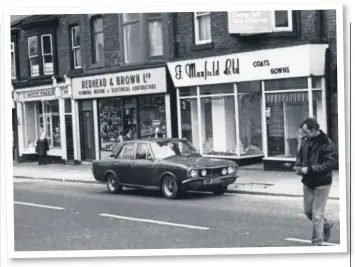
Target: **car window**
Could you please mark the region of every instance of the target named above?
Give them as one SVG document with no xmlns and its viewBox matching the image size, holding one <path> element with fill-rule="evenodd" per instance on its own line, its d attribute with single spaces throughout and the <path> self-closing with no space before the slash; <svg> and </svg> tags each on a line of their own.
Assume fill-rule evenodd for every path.
<svg viewBox="0 0 355 267">
<path fill-rule="evenodd" d="M 137 146 L 136 154 L 135 159 L 138 160 L 143 160 L 147 159 L 147 144 L 145 143 L 138 143 Z"/>
<path fill-rule="evenodd" d="M 131 159 L 133 158 L 133 154 L 134 148 L 135 143 L 127 143 L 129 144 L 125 144 L 118 157 L 118 158 L 125 159 Z"/>
</svg>

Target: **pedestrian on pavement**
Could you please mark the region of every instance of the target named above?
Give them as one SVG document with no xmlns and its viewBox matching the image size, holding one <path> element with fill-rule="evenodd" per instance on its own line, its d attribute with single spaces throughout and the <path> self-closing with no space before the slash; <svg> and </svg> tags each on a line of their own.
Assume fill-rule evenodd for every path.
<svg viewBox="0 0 355 267">
<path fill-rule="evenodd" d="M 41 165 L 46 165 L 46 158 L 47 152 L 49 149 L 49 145 L 48 140 L 46 137 L 46 132 L 42 131 L 39 138 L 37 141 L 36 147 L 36 151 L 38 156 L 38 164 Z"/>
<path fill-rule="evenodd" d="M 332 182 L 332 169 L 337 165 L 335 146 L 328 136 L 322 131 L 316 119 L 312 118 L 306 118 L 301 124 L 304 136 L 302 139 L 295 166 L 296 173 L 302 176 L 303 189 L 304 193 L 304 212 L 308 219 L 312 221 L 313 225 L 312 245 L 317 246 L 322 246 L 324 242 L 329 241 L 331 230 L 333 223 L 324 218 L 325 209 Z"/>
</svg>

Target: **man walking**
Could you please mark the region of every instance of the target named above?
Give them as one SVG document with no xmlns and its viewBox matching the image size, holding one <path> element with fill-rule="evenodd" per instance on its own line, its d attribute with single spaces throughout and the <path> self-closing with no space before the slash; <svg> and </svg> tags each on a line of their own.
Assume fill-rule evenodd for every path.
<svg viewBox="0 0 355 267">
<path fill-rule="evenodd" d="M 337 164 L 335 147 L 333 143 L 327 135 L 323 131 L 319 129 L 319 123 L 313 118 L 306 118 L 301 124 L 301 128 L 304 134 L 297 157 L 295 168 L 297 174 L 302 175 L 302 179 L 304 195 L 304 212 L 308 219 L 312 221 L 313 227 L 312 244 L 315 246 L 322 246 L 323 242 L 329 241 L 331 229 L 334 224 L 324 218 L 325 208 L 332 182 L 332 170 Z"/>
</svg>

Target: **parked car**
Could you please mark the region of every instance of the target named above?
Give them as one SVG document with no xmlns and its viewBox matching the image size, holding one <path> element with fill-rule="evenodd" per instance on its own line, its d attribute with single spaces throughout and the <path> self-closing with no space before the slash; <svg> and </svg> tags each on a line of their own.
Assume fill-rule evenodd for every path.
<svg viewBox="0 0 355 267">
<path fill-rule="evenodd" d="M 235 182 L 238 176 L 238 165 L 233 161 L 203 157 L 189 141 L 183 139 L 163 138 L 158 139 L 146 139 L 127 141 L 118 144 L 113 151 L 109 159 L 105 160 L 98 160 L 93 162 L 92 171 L 95 179 L 100 182 L 107 184 L 108 191 L 111 193 L 119 193 L 123 187 L 142 189 L 155 189 L 160 190 L 165 197 L 171 199 L 179 198 L 178 197 L 182 191 L 211 191 L 215 194 L 221 195 L 226 192 L 227 186 Z"/>
</svg>

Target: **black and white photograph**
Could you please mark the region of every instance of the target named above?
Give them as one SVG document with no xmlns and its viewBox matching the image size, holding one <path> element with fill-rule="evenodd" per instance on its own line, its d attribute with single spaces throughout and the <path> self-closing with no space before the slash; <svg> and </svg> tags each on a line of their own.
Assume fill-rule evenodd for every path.
<svg viewBox="0 0 355 267">
<path fill-rule="evenodd" d="M 8 253 L 11 258 L 24 258 L 201 255 L 345 253 L 349 250 L 349 231 L 347 223 L 347 188 L 345 120 L 343 6 L 338 4 L 263 6 L 254 5 L 216 9 L 207 6 L 179 12 L 166 8 L 133 11 L 98 8 L 87 12 L 73 11 L 15 10 L 3 15 L 6 22 L 4 45 L 7 54 L 5 84 L 11 98 L 6 100 L 7 117 L 12 119 L 12 156 L 7 154 L 6 200 Z"/>
</svg>

